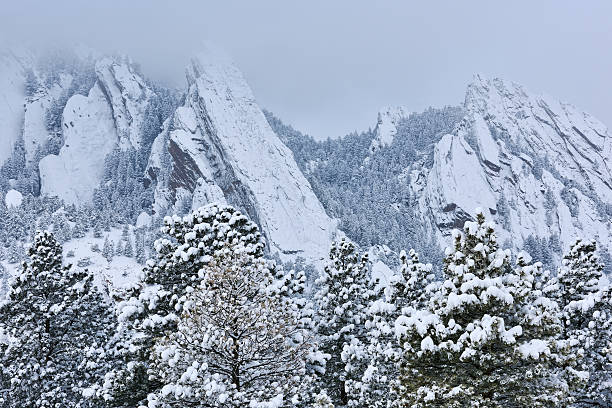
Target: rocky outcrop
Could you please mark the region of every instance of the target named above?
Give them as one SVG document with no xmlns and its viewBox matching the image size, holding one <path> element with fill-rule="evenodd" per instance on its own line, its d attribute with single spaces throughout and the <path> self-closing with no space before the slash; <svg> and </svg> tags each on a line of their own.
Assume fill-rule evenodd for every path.
<svg viewBox="0 0 612 408">
<path fill-rule="evenodd" d="M 62 115 L 62 129 L 64 144 L 58 155 L 48 155 L 41 160 L 39 165 L 42 194 L 58 196 L 68 203 L 75 204 L 90 203 L 94 190 L 100 183 L 106 157 L 118 145 L 124 150 L 132 148 L 136 150 L 140 149 L 143 122 L 146 108 L 153 93 L 147 86 L 144 80 L 136 73 L 127 59 L 102 58 L 95 63 L 96 81 L 88 95 L 73 95 L 67 102 Z M 39 114 L 26 123 L 37 123 L 45 105 L 41 102 L 41 108 L 34 111 Z M 40 135 L 44 128 L 30 133 Z"/>
<path fill-rule="evenodd" d="M 612 204 L 611 137 L 605 126 L 591 116 L 566 103 L 559 102 L 550 97 L 533 95 L 519 85 L 498 79 L 487 80 L 477 76 L 468 88 L 465 101 L 466 116 L 452 135 L 445 135 L 435 147 L 433 168 L 427 172 L 427 185 L 414 190 L 419 199 L 419 206 L 423 221 L 428 222 L 445 245 L 450 230 L 473 216 L 475 208 L 479 207 L 496 219 L 501 228 L 500 237 L 519 247 L 530 234 L 541 237 L 558 236 L 565 248 L 577 236 L 593 237 L 612 252 L 612 226 L 610 222 Z"/>
<path fill-rule="evenodd" d="M 382 148 L 391 144 L 397 132 L 397 127 L 402 119 L 406 118 L 412 113 L 405 108 L 400 106 L 398 107 L 387 107 L 383 109 L 378 113 L 377 124 L 374 132 L 375 134 L 370 146 L 370 152 L 373 153 Z"/>
<path fill-rule="evenodd" d="M 94 189 L 98 186 L 101 179 L 106 156 L 114 149 L 118 142 L 118 136 L 113 119 L 113 112 L 100 85 L 96 84 L 90 92 L 88 96 L 76 95 L 69 99 L 64 110 L 62 124 L 64 139 L 64 145 L 61 149 L 59 155 L 49 155 L 43 158 L 39 164 L 41 183 L 41 193 L 45 195 L 58 196 L 68 203 L 74 204 L 91 203 Z"/>
<path fill-rule="evenodd" d="M 270 128 L 250 89 L 238 69 L 228 60 L 209 54 L 194 58 L 187 70 L 188 89 L 184 104 L 176 112 L 154 144 L 147 174 L 150 182 L 156 183 L 156 205 L 159 211 L 176 204 L 177 200 L 184 199 L 184 191 L 190 192 L 196 205 L 204 204 L 208 200 L 224 200 L 242 210 L 259 225 L 269 244 L 271 251 L 279 253 L 281 257 L 294 257 L 298 254 L 314 260 L 325 256 L 336 228 L 336 222 L 328 217 L 308 182 L 298 168 L 292 153 Z M 168 169 L 163 163 L 171 164 Z"/>
</svg>

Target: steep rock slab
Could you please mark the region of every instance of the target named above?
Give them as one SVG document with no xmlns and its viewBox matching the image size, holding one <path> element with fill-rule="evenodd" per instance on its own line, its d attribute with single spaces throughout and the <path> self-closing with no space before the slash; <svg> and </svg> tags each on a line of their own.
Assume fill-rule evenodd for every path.
<svg viewBox="0 0 612 408">
<path fill-rule="evenodd" d="M 147 86 L 144 80 L 136 74 L 128 61 L 124 59 L 119 61 L 109 58 L 102 58 L 95 63 L 97 81 L 87 96 L 75 95 L 69 99 L 63 112 L 62 123 L 62 131 L 64 138 L 64 145 L 61 149 L 59 155 L 49 155 L 40 161 L 41 194 L 58 196 L 67 202 L 75 204 L 90 203 L 95 189 L 100 183 L 106 157 L 117 145 L 124 149 L 138 149 L 141 143 L 142 125 L 146 108 L 153 93 Z"/>
<path fill-rule="evenodd" d="M 91 202 L 94 189 L 98 186 L 104 167 L 104 160 L 117 144 L 118 137 L 113 118 L 113 113 L 105 95 L 97 82 L 87 96 L 77 95 L 70 98 L 64 110 L 62 125 L 65 142 L 58 155 L 48 155 L 41 160 L 39 165 L 41 181 L 41 193 L 45 195 L 56 196 L 71 204 L 79 204 Z"/>
<path fill-rule="evenodd" d="M 130 145 L 138 151 L 141 143 L 142 128 L 145 111 L 153 92 L 139 75 L 135 73 L 131 63 L 127 59 L 119 62 L 107 57 L 96 62 L 96 74 L 99 79 L 101 87 L 109 101 L 112 110 L 116 128 L 124 148 Z"/>
<path fill-rule="evenodd" d="M 180 191 L 190 191 L 199 204 L 209 199 L 217 201 L 221 198 L 245 211 L 261 228 L 268 241 L 271 250 L 287 257 L 301 255 L 311 259 L 318 259 L 326 255 L 332 236 L 336 230 L 336 222 L 328 217 L 296 163 L 291 152 L 270 128 L 250 89 L 238 69 L 227 61 L 206 54 L 193 59 L 187 70 L 188 90 L 184 105 L 178 109 L 154 144 L 147 174 L 150 180 L 157 183 L 156 197 L 158 209 L 174 204 Z M 165 171 L 164 162 L 171 162 L 171 171 Z"/>
</svg>

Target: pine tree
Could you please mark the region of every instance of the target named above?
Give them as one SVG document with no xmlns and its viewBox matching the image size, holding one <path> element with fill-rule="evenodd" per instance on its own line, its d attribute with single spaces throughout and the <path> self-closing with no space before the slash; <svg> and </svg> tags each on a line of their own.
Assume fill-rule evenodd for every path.
<svg viewBox="0 0 612 408">
<path fill-rule="evenodd" d="M 0 368 L 1 378 L 0 405 L 4 407 L 40 407 L 87 406 L 83 395 L 109 368 L 113 362 L 104 351 L 116 325 L 113 318 L 112 308 L 93 282 L 93 275 L 86 271 L 62 267 L 62 249 L 51 233 L 45 231 L 36 234 L 33 246 L 29 249 L 30 263 L 24 263 L 21 273 L 14 281 L 9 291 L 8 301 L 0 307 L 0 331 L 6 340 L 0 343 Z"/>
<path fill-rule="evenodd" d="M 103 257 L 109 262 L 111 262 L 113 258 L 114 254 L 114 245 L 111 240 L 110 242 L 108 236 L 106 236 L 103 246 L 102 253 Z"/>
<path fill-rule="evenodd" d="M 321 385 L 329 392 L 333 402 L 340 405 L 346 405 L 351 400 L 346 388 L 347 381 L 361 378 L 363 363 L 359 358 L 358 352 L 366 341 L 365 319 L 366 309 L 371 297 L 371 291 L 368 285 L 369 262 L 367 253 L 361 256 L 352 242 L 344 239 L 331 245 L 328 264 L 317 281 L 318 290 L 315 295 L 317 311 L 317 332 L 320 343 L 320 351 L 327 356 L 325 371 L 321 377 Z"/>
<path fill-rule="evenodd" d="M 212 257 L 210 263 L 201 269 L 202 279 L 199 286 L 187 295 L 182 314 L 178 321 L 177 330 L 157 341 L 154 347 L 154 369 L 164 384 L 161 389 L 149 396 L 149 406 L 170 406 L 198 401 L 199 406 L 230 407 L 242 407 L 274 402 L 274 406 L 295 406 L 304 393 L 302 379 L 305 373 L 305 359 L 310 346 L 305 340 L 305 332 L 299 328 L 299 316 L 288 297 L 278 296 L 268 288 L 274 285 L 273 274 L 265 260 L 249 254 L 240 247 L 231 247 Z"/>
<path fill-rule="evenodd" d="M 599 282 L 603 276 L 604 265 L 599 262 L 596 242 L 577 239 L 563 259 L 563 262 L 557 277 L 559 285 L 558 301 L 563 312 L 563 338 L 572 344 L 572 355 L 577 356 L 577 365 L 575 369 L 589 377 L 575 393 L 577 403 L 586 406 L 607 406 L 612 404 L 612 327 L 612 295 L 610 286 L 600 289 Z"/>
<path fill-rule="evenodd" d="M 126 223 L 123 227 L 122 232 L 122 239 L 123 241 L 127 241 L 129 238 L 129 227 Z"/>
<path fill-rule="evenodd" d="M 82 216 L 79 216 L 76 221 L 73 229 L 72 230 L 72 238 L 84 238 L 87 230 L 86 222 Z"/>
<path fill-rule="evenodd" d="M 152 349 L 155 340 L 176 332 L 179 318 L 187 295 L 197 288 L 204 277 L 199 271 L 211 261 L 211 256 L 219 255 L 228 248 L 241 247 L 248 254 L 257 257 L 262 256 L 264 246 L 257 226 L 232 207 L 209 204 L 182 218 L 177 216 L 164 218 L 163 232 L 172 239 L 161 238 L 154 243 L 158 258 L 149 260 L 144 269 L 144 280 L 131 290 L 119 297 L 117 306 L 120 320 L 119 330 L 123 340 L 122 354 L 126 362 L 125 368 L 108 373 L 104 396 L 112 406 L 132 407 L 145 403 L 148 395 L 159 392 L 164 383 L 150 367 L 154 359 Z"/>
<path fill-rule="evenodd" d="M 20 243 L 15 240 L 13 240 L 10 245 L 7 249 L 6 255 L 8 263 L 15 263 L 20 262 L 23 258 L 23 249 Z"/>
<path fill-rule="evenodd" d="M 463 233 L 455 232 L 454 249 L 446 249 L 445 279 L 435 291 L 427 308 L 419 310 L 407 308 L 406 313 L 397 320 L 395 329 L 404 351 L 401 362 L 399 382 L 396 386 L 397 397 L 392 405 L 396 407 L 458 407 L 559 406 L 567 402 L 566 386 L 555 377 L 559 351 L 555 337 L 560 329 L 557 304 L 546 297 L 541 289 L 536 288 L 536 278 L 541 275 L 541 264 L 528 264 L 528 257 L 520 256 L 514 269 L 510 263 L 510 251 L 498 249 L 493 223 L 486 222 L 484 215 L 479 210 L 476 222 L 466 221 Z"/>
<path fill-rule="evenodd" d="M 131 239 L 128 235 L 128 239 L 125 241 L 125 245 L 123 251 L 123 255 L 127 257 L 133 257 L 134 255 L 134 251 L 131 243 Z"/>
<path fill-rule="evenodd" d="M 140 232 L 142 233 L 136 235 L 136 246 L 135 250 L 136 260 L 138 263 L 143 264 L 145 263 L 147 258 L 146 255 L 144 240 L 144 233 Z"/>
<path fill-rule="evenodd" d="M 64 243 L 69 240 L 72 236 L 72 231 L 67 219 L 64 213 L 60 212 L 61 213 L 54 214 L 53 231 L 54 236 L 60 243 Z"/>
<path fill-rule="evenodd" d="M 123 256 L 124 254 L 123 245 L 122 247 L 122 242 L 121 240 L 117 242 L 117 245 L 115 249 L 114 254 L 117 256 Z"/>
<path fill-rule="evenodd" d="M 100 220 L 97 220 L 94 225 L 93 232 L 93 237 L 96 238 L 101 238 L 102 236 L 102 229 Z"/>
<path fill-rule="evenodd" d="M 434 278 L 431 264 L 424 264 L 420 262 L 418 254 L 412 248 L 407 256 L 406 251 L 401 251 L 400 255 L 401 269 L 390 277 L 388 286 L 384 287 L 384 294 L 372 303 L 368 309 L 366 328 L 368 332 L 368 341 L 360 353 L 369 363 L 361 378 L 350 382 L 348 388 L 355 406 L 380 407 L 387 407 L 388 402 L 396 398 L 391 392 L 391 384 L 399 376 L 399 361 L 403 350 L 396 340 L 394 328 L 395 322 L 401 315 L 404 308 L 420 309 L 426 306 L 430 296 L 431 285 Z"/>
</svg>

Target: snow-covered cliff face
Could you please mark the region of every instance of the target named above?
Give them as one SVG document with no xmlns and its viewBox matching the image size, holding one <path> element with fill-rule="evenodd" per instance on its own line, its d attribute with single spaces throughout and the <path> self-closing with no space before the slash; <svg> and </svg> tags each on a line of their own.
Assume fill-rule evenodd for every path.
<svg viewBox="0 0 612 408">
<path fill-rule="evenodd" d="M 91 203 L 94 190 L 99 186 L 107 155 L 118 145 L 124 150 L 131 148 L 139 150 L 141 141 L 141 131 L 146 107 L 153 94 L 144 81 L 133 69 L 129 61 L 103 58 L 95 63 L 95 84 L 86 96 L 78 94 L 72 96 L 67 102 L 62 115 L 61 128 L 65 142 L 58 155 L 48 155 L 40 161 L 41 194 L 60 197 L 69 204 Z M 33 118 L 25 123 L 35 123 L 37 119 Z"/>
<path fill-rule="evenodd" d="M 564 249 L 575 236 L 593 237 L 612 252 L 612 137 L 604 125 L 591 116 L 568 104 L 559 102 L 549 97 L 530 94 L 519 85 L 498 79 L 486 80 L 477 75 L 468 89 L 465 101 L 466 116 L 452 135 L 445 135 L 435 146 L 433 168 L 423 171 L 427 181 L 413 185 L 413 189 L 418 198 L 423 221 L 432 220 L 431 227 L 445 244 L 450 228 L 459 226 L 473 215 L 476 207 L 482 208 L 494 217 L 502 227 L 501 237 L 519 247 L 530 234 L 541 237 L 558 236 Z"/>
<path fill-rule="evenodd" d="M 198 206 L 211 201 L 225 201 L 243 210 L 259 225 L 267 239 L 271 250 L 286 258 L 300 255 L 310 259 L 318 259 L 326 255 L 333 235 L 336 231 L 336 222 L 327 216 L 323 207 L 313 192 L 310 185 L 298 168 L 292 153 L 271 129 L 246 82 L 237 68 L 228 61 L 209 55 L 203 55 L 193 59 L 187 70 L 188 89 L 184 105 L 178 108 L 172 118 L 166 122 L 164 130 L 154 143 L 147 172 L 150 181 L 156 184 L 156 207 L 159 212 L 171 206 Z"/>
<path fill-rule="evenodd" d="M 391 144 L 397 132 L 397 127 L 402 119 L 407 118 L 411 112 L 407 110 L 407 108 L 399 106 L 400 107 L 388 107 L 381 109 L 378 114 L 377 123 L 375 129 L 375 135 L 370 146 L 370 152 L 374 152 Z"/>
<path fill-rule="evenodd" d="M 68 203 L 74 204 L 91 203 L 93 192 L 99 184 L 104 166 L 104 161 L 106 157 L 118 143 L 118 135 L 113 121 L 112 110 L 99 83 L 97 83 L 87 96 L 76 95 L 69 99 L 65 107 L 62 121 L 64 140 L 64 145 L 61 149 L 59 155 L 49 155 L 43 158 L 39 164 L 42 194 L 59 197 Z"/>
</svg>

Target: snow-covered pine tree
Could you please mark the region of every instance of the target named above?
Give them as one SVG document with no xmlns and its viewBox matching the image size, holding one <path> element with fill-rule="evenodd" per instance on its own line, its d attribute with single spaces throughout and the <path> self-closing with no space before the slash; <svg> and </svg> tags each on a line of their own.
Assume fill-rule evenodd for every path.
<svg viewBox="0 0 612 408">
<path fill-rule="evenodd" d="M 61 211 L 53 215 L 53 233 L 55 238 L 59 243 L 64 243 L 70 239 L 72 235 L 71 227 L 65 215 L 65 212 Z"/>
<path fill-rule="evenodd" d="M 596 241 L 577 239 L 564 257 L 557 278 L 559 284 L 558 301 L 563 312 L 563 338 L 572 342 L 572 354 L 578 357 L 575 369 L 589 374 L 588 380 L 574 393 L 578 406 L 612 406 L 612 295 L 610 286 L 599 289 L 599 283 L 603 275 L 604 265 L 598 261 Z"/>
<path fill-rule="evenodd" d="M 445 279 L 435 291 L 427 308 L 420 310 L 408 310 L 396 322 L 396 333 L 404 349 L 394 407 L 513 407 L 561 406 L 566 403 L 566 386 L 555 377 L 557 344 L 555 337 L 560 329 L 557 305 L 535 287 L 536 276 L 542 265 L 528 265 L 526 257 L 519 257 L 518 264 L 514 269 L 510 263 L 510 251 L 498 249 L 493 223 L 486 222 L 483 212 L 477 211 L 476 222 L 466 221 L 462 234 L 455 230 L 454 247 L 446 249 L 445 266 Z"/>
<path fill-rule="evenodd" d="M 127 241 L 129 238 L 129 226 L 126 224 L 125 224 L 122 229 L 122 234 L 121 238 L 123 241 Z"/>
<path fill-rule="evenodd" d="M 186 296 L 176 330 L 155 342 L 153 370 L 163 382 L 161 389 L 149 395 L 149 407 L 187 406 L 197 400 L 197 406 L 224 407 L 268 406 L 281 407 L 294 407 L 304 395 L 305 358 L 310 348 L 306 333 L 300 327 L 299 312 L 289 296 L 278 296 L 278 292 L 269 289 L 275 286 L 273 273 L 264 259 L 253 255 L 239 246 L 231 246 L 208 257 L 209 261 L 200 271 L 201 284 Z"/>
<path fill-rule="evenodd" d="M 371 298 L 372 292 L 368 284 L 369 261 L 367 253 L 361 256 L 353 243 L 344 238 L 331 244 L 328 263 L 316 281 L 318 289 L 314 296 L 317 310 L 317 331 L 319 343 L 319 350 L 327 356 L 325 371 L 321 376 L 321 388 L 327 390 L 335 405 L 348 405 L 350 398 L 346 388 L 346 381 L 361 378 L 364 365 L 359 353 L 366 341 L 365 323 L 367 306 Z"/>
<path fill-rule="evenodd" d="M 144 239 L 144 234 L 145 233 L 141 232 L 136 234 L 135 239 L 136 242 L 135 247 L 135 253 L 136 261 L 141 264 L 145 263 L 147 258 L 145 248 Z"/>
<path fill-rule="evenodd" d="M 322 390 L 322 391 L 315 395 L 313 406 L 313 408 L 334 408 L 334 404 L 333 404 L 331 399 L 327 394 L 325 390 Z"/>
<path fill-rule="evenodd" d="M 275 273 L 275 283 L 269 288 L 272 294 L 288 301 L 295 310 L 298 320 L 300 329 L 305 333 L 313 334 L 316 329 L 316 319 L 313 301 L 311 294 L 306 293 L 307 285 L 307 270 L 309 266 L 305 264 L 303 259 L 298 258 L 295 263 L 291 263 L 284 265 L 290 269 L 287 271 L 282 267 L 277 265 L 274 269 Z M 311 407 L 314 402 L 314 396 L 310 391 L 314 389 L 317 379 L 325 370 L 325 356 L 318 348 L 318 344 L 313 343 L 307 356 L 306 361 L 306 372 L 301 381 L 304 388 L 309 390 L 302 399 L 299 407 Z"/>
<path fill-rule="evenodd" d="M 114 254 L 118 256 L 122 256 L 124 255 L 123 251 L 124 253 L 122 242 L 120 239 L 117 243 L 117 245 L 114 251 Z"/>
<path fill-rule="evenodd" d="M 107 342 L 114 332 L 116 325 L 110 304 L 93 283 L 93 275 L 86 271 L 62 267 L 62 248 L 50 232 L 37 232 L 33 245 L 29 250 L 30 262 L 24 263 L 23 268 L 10 287 L 8 299 L 0 308 L 0 364 L 1 381 L 0 392 L 0 406 L 9 408 L 18 407 L 40 407 L 89 406 L 84 397 L 84 391 L 95 384 L 109 368 L 113 361 L 109 355 L 104 352 Z"/>
<path fill-rule="evenodd" d="M 111 240 L 110 242 L 108 236 L 106 236 L 105 239 L 102 250 L 102 254 L 105 259 L 109 262 L 111 262 L 114 255 L 114 245 Z"/>
<path fill-rule="evenodd" d="M 258 257 L 263 255 L 264 245 L 256 225 L 231 206 L 209 204 L 184 217 L 165 217 L 162 231 L 169 237 L 156 240 L 155 247 L 157 257 L 148 261 L 144 271 L 144 280 L 118 299 L 119 330 L 124 340 L 121 352 L 126 362 L 125 368 L 108 373 L 104 395 L 112 406 L 131 407 L 146 403 L 147 396 L 160 390 L 164 383 L 150 368 L 153 358 L 153 346 L 155 339 L 168 335 L 176 331 L 178 320 L 187 295 L 193 291 L 203 278 L 199 271 L 210 262 L 210 257 L 232 247 L 242 247 L 248 254 Z"/>
<path fill-rule="evenodd" d="M 431 264 L 424 264 L 420 262 L 418 254 L 412 248 L 407 255 L 405 251 L 400 252 L 401 269 L 391 276 L 387 286 L 380 288 L 384 291 L 381 296 L 369 305 L 366 326 L 368 333 L 368 340 L 361 352 L 368 364 L 361 378 L 347 383 L 347 387 L 355 406 L 366 407 L 387 407 L 387 403 L 395 398 L 390 391 L 392 382 L 396 380 L 399 374 L 399 363 L 402 353 L 402 349 L 395 337 L 395 322 L 405 308 L 420 309 L 425 307 L 430 297 L 431 285 L 434 279 Z"/>
<path fill-rule="evenodd" d="M 21 243 L 16 240 L 13 240 L 10 245 L 7 249 L 6 254 L 7 261 L 10 263 L 16 263 L 21 261 L 24 257 L 24 251 Z"/>
<path fill-rule="evenodd" d="M 133 257 L 134 255 L 134 251 L 131 242 L 131 237 L 128 236 L 128 238 L 125 242 L 125 245 L 123 251 L 123 255 L 127 257 Z"/>
<path fill-rule="evenodd" d="M 573 301 L 583 300 L 597 292 L 600 278 L 602 277 L 603 265 L 599 263 L 598 257 L 596 253 L 597 248 L 595 240 L 587 241 L 578 238 L 572 245 L 568 253 L 564 255 L 561 267 L 558 274 L 558 280 L 560 287 L 559 295 L 558 299 L 562 306 L 566 306 Z"/>
<path fill-rule="evenodd" d="M 85 217 L 81 214 L 80 213 L 76 220 L 74 227 L 72 229 L 72 238 L 82 238 L 85 236 L 87 229 L 86 220 L 82 217 Z"/>
<path fill-rule="evenodd" d="M 94 224 L 93 229 L 93 237 L 96 238 L 101 238 L 102 236 L 102 229 L 101 222 L 98 218 Z"/>
</svg>

